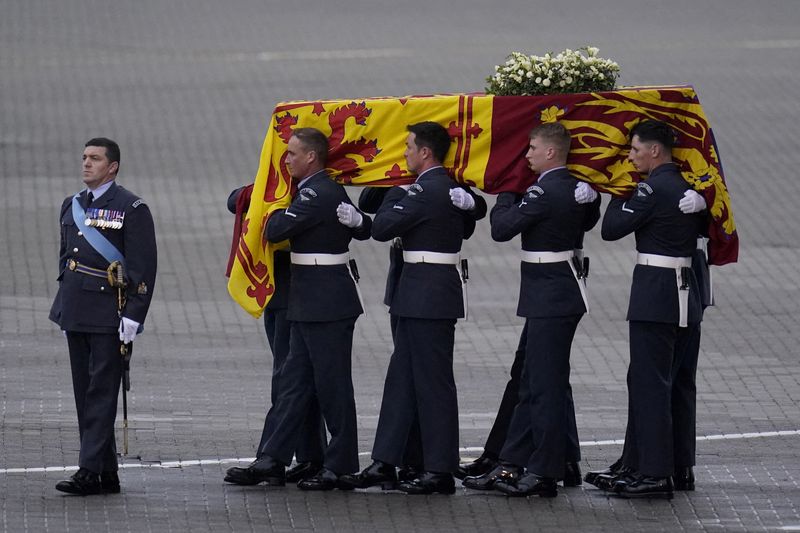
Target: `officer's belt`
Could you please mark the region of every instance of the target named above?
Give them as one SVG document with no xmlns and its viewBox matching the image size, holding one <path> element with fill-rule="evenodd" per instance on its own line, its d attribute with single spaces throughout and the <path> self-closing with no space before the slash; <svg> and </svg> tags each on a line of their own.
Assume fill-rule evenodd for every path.
<svg viewBox="0 0 800 533">
<path fill-rule="evenodd" d="M 638 253 L 637 258 L 637 264 L 648 266 L 677 269 L 684 267 L 691 267 L 692 257 L 675 257 L 644 253 Z"/>
<path fill-rule="evenodd" d="M 306 253 L 302 253 L 290 252 L 290 260 L 292 264 L 300 265 L 321 266 L 329 266 L 334 265 L 347 264 L 349 259 L 349 252 L 338 254 Z"/>
<path fill-rule="evenodd" d="M 638 253 L 637 258 L 637 264 L 642 265 L 673 269 L 676 274 L 676 284 L 678 296 L 679 310 L 679 327 L 687 327 L 688 323 L 688 298 L 689 294 L 688 285 L 688 280 L 682 280 L 682 269 L 691 267 L 692 257 L 675 257 L 644 253 Z"/>
<path fill-rule="evenodd" d="M 456 253 L 450 253 L 427 251 L 415 251 L 403 250 L 403 260 L 407 263 L 426 263 L 439 264 L 458 265 L 460 261 L 460 254 Z"/>
<path fill-rule="evenodd" d="M 585 282 L 585 278 L 579 278 L 578 273 L 571 259 L 575 256 L 573 250 L 557 252 L 549 251 L 535 251 L 521 250 L 521 259 L 523 262 L 537 264 L 566 262 L 571 270 L 576 281 L 587 312 L 589 311 L 588 297 Z"/>
<path fill-rule="evenodd" d="M 565 261 L 570 261 L 574 254 L 573 251 L 554 252 L 550 251 L 533 251 L 521 250 L 521 261 L 529 263 L 553 263 Z"/>
<path fill-rule="evenodd" d="M 66 268 L 72 271 L 92 276 L 101 278 L 106 279 L 108 278 L 108 274 L 107 270 L 99 269 L 86 266 L 73 259 L 68 259 L 66 262 Z"/>
</svg>

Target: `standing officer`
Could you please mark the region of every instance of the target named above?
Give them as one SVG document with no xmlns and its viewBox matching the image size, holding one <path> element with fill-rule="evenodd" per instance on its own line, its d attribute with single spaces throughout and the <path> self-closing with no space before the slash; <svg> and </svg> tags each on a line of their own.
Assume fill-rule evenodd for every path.
<svg viewBox="0 0 800 533">
<path fill-rule="evenodd" d="M 475 194 L 471 188 L 463 185 L 449 190 L 452 204 L 469 215 L 462 218 L 464 225 L 464 235 L 468 237 L 474 233 L 476 222 L 486 216 L 488 206 L 482 196 Z M 402 466 L 398 472 L 398 481 L 409 481 L 414 479 L 422 470 L 423 459 L 422 454 L 422 446 L 419 427 L 419 421 L 415 420 L 412 426 L 403 459 Z M 390 246 L 389 265 L 384 300 L 384 304 L 391 307 L 393 297 L 398 287 L 403 266 L 403 253 L 402 239 L 398 237 L 393 240 Z M 359 196 L 358 207 L 364 212 L 373 214 L 377 212 L 390 188 L 382 187 L 365 187 Z M 394 343 L 398 317 L 390 313 L 390 325 Z"/>
<path fill-rule="evenodd" d="M 560 123 L 547 123 L 531 130 L 527 158 L 530 168 L 541 175 L 520 200 L 515 193 L 501 193 L 490 215 L 493 240 L 506 241 L 521 233 L 522 241 L 520 295 L 517 314 L 526 318 L 525 360 L 520 383 L 519 401 L 514 410 L 507 437 L 500 455 L 502 465 L 495 470 L 494 487 L 511 496 L 535 495 L 550 497 L 557 495 L 557 479 L 564 479 L 568 428 L 574 421 L 574 410 L 570 408 L 569 361 L 571 345 L 578 323 L 587 309 L 582 264 L 574 260 L 576 244 L 581 242 L 583 233 L 594 226 L 599 218 L 599 197 L 584 205 L 575 201 L 577 180 L 565 169 L 571 142 L 569 131 Z"/>
<path fill-rule="evenodd" d="M 290 255 L 288 250 L 276 250 L 274 254 L 273 275 L 275 282 L 275 291 L 264 310 L 264 328 L 273 358 L 270 401 L 270 410 L 277 402 L 281 380 L 280 378 L 289 350 L 290 324 L 287 318 L 288 299 L 290 283 Z M 316 396 L 309 404 L 309 412 L 305 415 L 296 452 L 297 465 L 286 472 L 286 481 L 296 482 L 316 474 L 322 466 L 322 461 L 326 439 L 324 424 L 320 412 Z M 227 203 L 228 210 L 237 216 L 237 221 L 241 221 L 249 207 L 253 184 L 233 190 L 229 196 Z M 226 482 L 242 485 L 257 485 L 260 481 L 249 468 L 233 467 L 227 470 L 225 477 Z M 265 421 L 258 449 L 259 451 L 269 436 L 269 428 Z M 240 232 L 235 231 L 233 246 L 238 242 Z M 241 228 L 239 223 L 234 228 Z M 257 456 L 256 461 L 261 458 Z"/>
<path fill-rule="evenodd" d="M 623 455 L 623 465 L 630 473 L 617 480 L 613 488 L 620 495 L 626 497 L 672 497 L 674 488 L 672 477 L 675 470 L 674 435 L 672 408 L 673 380 L 677 369 L 683 365 L 691 339 L 696 334 L 701 317 L 701 305 L 697 282 L 691 264 L 698 236 L 702 230 L 704 217 L 698 214 L 686 215 L 677 207 L 689 188 L 672 159 L 671 150 L 675 141 L 674 131 L 664 122 L 648 120 L 636 125 L 631 132 L 631 148 L 629 159 L 640 173 L 648 175 L 630 199 L 615 198 L 609 203 L 602 226 L 602 237 L 606 240 L 616 240 L 635 232 L 637 260 L 633 275 L 628 313 L 630 340 L 630 363 L 627 377 L 629 397 L 628 429 L 626 433 L 626 448 L 631 452 Z"/>
<path fill-rule="evenodd" d="M 375 218 L 372 234 L 375 239 L 385 242 L 400 236 L 403 246 L 403 266 L 398 285 L 392 299 L 390 313 L 397 317 L 394 351 L 387 372 L 381 409 L 372 456 L 374 463 L 356 476 L 344 476 L 341 482 L 344 487 L 361 488 L 380 484 L 384 489 L 393 488 L 396 482 L 395 466 L 403 464 L 406 445 L 415 421 L 419 420 L 424 471 L 415 478 L 401 483 L 398 488 L 408 494 L 455 493 L 453 473 L 458 465 L 458 413 L 456 387 L 453 375 L 453 351 L 456 320 L 464 316 L 462 284 L 457 268 L 464 232 L 464 210 L 455 207 L 451 199 L 451 190 L 458 187 L 441 165 L 452 141 L 444 127 L 432 122 L 422 122 L 408 127 L 405 156 L 409 170 L 418 174 L 417 180 L 406 190 L 396 186 L 389 191 Z"/>
<path fill-rule="evenodd" d="M 363 240 L 369 238 L 372 221 L 353 206 L 342 186 L 332 181 L 325 170 L 329 143 L 321 131 L 311 128 L 297 128 L 288 142 L 286 163 L 299 188 L 288 209 L 277 211 L 270 216 L 266 229 L 266 238 L 275 244 L 289 239 L 291 250 L 291 282 L 287 319 L 291 321 L 289 354 L 281 374 L 278 400 L 268 414 L 265 424 L 268 436 L 259 450 L 259 460 L 248 467 L 251 476 L 272 485 L 285 485 L 285 466 L 291 462 L 310 403 L 317 398 L 331 438 L 324 455 L 323 466 L 315 475 L 299 482 L 298 487 L 305 490 L 330 490 L 337 488 L 338 476 L 358 470 L 357 427 L 351 368 L 352 338 L 356 319 L 363 312 L 353 274 L 348 267 L 349 255 L 348 247 L 352 238 Z"/>
<path fill-rule="evenodd" d="M 114 428 L 117 410 L 117 402 L 123 369 L 121 343 L 130 344 L 142 328 L 151 300 L 156 274 L 157 252 L 153 220 L 149 208 L 141 199 L 115 182 L 120 167 L 120 150 L 117 143 L 107 138 L 95 138 L 87 141 L 83 154 L 83 179 L 86 189 L 64 200 L 60 213 L 59 288 L 48 317 L 65 332 L 69 350 L 80 437 L 79 470 L 67 480 L 58 482 L 56 489 L 63 492 L 82 495 L 120 492 Z M 109 271 L 114 261 L 122 263 L 126 285 L 121 310 L 117 289 L 111 285 Z"/>
</svg>

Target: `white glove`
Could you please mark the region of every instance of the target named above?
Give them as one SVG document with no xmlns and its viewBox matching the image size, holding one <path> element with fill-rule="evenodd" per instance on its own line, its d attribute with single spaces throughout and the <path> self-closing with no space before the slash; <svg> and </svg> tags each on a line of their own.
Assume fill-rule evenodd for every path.
<svg viewBox="0 0 800 533">
<path fill-rule="evenodd" d="M 363 218 L 360 212 L 351 204 L 342 201 L 337 208 L 337 214 L 339 222 L 349 228 L 357 228 L 361 226 L 363 221 Z"/>
<path fill-rule="evenodd" d="M 597 197 L 598 194 L 588 183 L 581 181 L 576 186 L 574 194 L 575 201 L 580 204 L 584 204 L 593 202 Z"/>
<path fill-rule="evenodd" d="M 462 210 L 468 211 L 474 208 L 475 204 L 475 200 L 465 189 L 458 187 L 450 189 L 449 193 L 451 200 L 454 206 Z"/>
<path fill-rule="evenodd" d="M 139 323 L 126 317 L 122 317 L 120 322 L 119 329 L 119 340 L 126 344 L 133 342 L 137 334 L 138 329 L 140 325 Z"/>
<path fill-rule="evenodd" d="M 706 209 L 708 205 L 703 197 L 693 189 L 689 189 L 684 193 L 684 197 L 679 201 L 678 206 L 681 211 L 685 214 L 690 214 L 697 213 Z"/>
</svg>

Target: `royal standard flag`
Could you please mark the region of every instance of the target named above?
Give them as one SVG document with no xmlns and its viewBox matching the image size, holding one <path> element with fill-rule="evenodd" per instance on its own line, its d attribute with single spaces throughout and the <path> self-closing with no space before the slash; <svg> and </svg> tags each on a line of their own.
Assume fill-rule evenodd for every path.
<svg viewBox="0 0 800 533">
<path fill-rule="evenodd" d="M 315 127 L 329 137 L 328 172 L 343 185 L 387 186 L 410 183 L 416 178 L 405 168 L 404 151 L 408 124 L 431 120 L 445 126 L 453 141 L 445 165 L 457 181 L 493 194 L 505 191 L 522 192 L 538 178 L 529 170 L 525 158 L 530 130 L 541 123 L 559 121 L 569 129 L 573 137 L 568 166 L 573 175 L 592 184 L 599 191 L 619 196 L 629 196 L 641 178 L 627 160 L 630 129 L 644 118 L 668 122 L 678 133 L 678 144 L 672 153 L 686 180 L 704 196 L 711 214 L 709 256 L 710 264 L 723 265 L 738 260 L 738 237 L 715 141 L 694 89 L 689 86 L 667 87 L 635 87 L 606 92 L 539 96 L 494 96 L 482 94 L 461 94 L 279 103 L 273 111 L 262 150 L 249 208 L 241 223 L 241 230 L 232 247 L 229 293 L 247 312 L 259 317 L 274 291 L 271 256 L 276 246 L 263 239 L 269 214 L 290 204 L 292 183 L 285 161 L 287 143 L 296 127 Z"/>
</svg>

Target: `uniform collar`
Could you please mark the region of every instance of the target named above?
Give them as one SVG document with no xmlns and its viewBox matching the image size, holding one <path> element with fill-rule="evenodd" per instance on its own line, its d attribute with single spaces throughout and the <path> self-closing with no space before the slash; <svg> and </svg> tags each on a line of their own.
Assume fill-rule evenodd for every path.
<svg viewBox="0 0 800 533">
<path fill-rule="evenodd" d="M 88 192 L 91 192 L 93 196 L 93 200 L 96 201 L 105 193 L 115 184 L 115 180 L 112 180 L 100 186 L 93 190 L 87 188 L 85 192 L 88 194 Z"/>
<path fill-rule="evenodd" d="M 668 171 L 673 171 L 678 169 L 677 165 L 673 162 L 668 162 L 660 165 L 655 168 L 650 172 L 648 177 Z"/>
<path fill-rule="evenodd" d="M 418 176 L 415 182 L 417 182 L 425 175 L 436 169 L 443 169 L 444 167 L 440 165 L 432 167 L 431 167 L 427 169 L 420 174 Z"/>
<path fill-rule="evenodd" d="M 556 172 L 554 171 L 562 170 L 566 169 L 566 166 L 561 166 L 553 168 L 552 168 L 540 174 L 540 175 L 537 181 L 540 182 L 547 176 L 552 175 L 550 174 Z"/>
<path fill-rule="evenodd" d="M 326 169 L 322 169 L 304 178 L 298 183 L 297 188 L 299 190 L 311 179 L 315 177 L 324 173 Z"/>
</svg>

